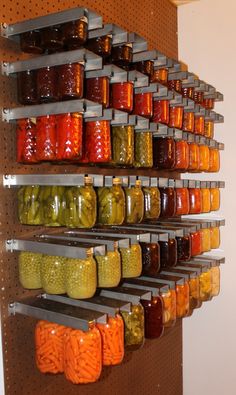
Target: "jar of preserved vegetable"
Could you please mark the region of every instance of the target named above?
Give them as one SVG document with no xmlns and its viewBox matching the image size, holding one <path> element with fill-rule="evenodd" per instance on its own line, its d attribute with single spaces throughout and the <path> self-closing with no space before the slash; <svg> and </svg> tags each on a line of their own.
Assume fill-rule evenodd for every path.
<svg viewBox="0 0 236 395">
<path fill-rule="evenodd" d="M 18 216 L 21 224 L 34 225 L 41 225 L 44 223 L 42 206 L 41 197 L 41 187 L 37 186 L 23 186 L 19 188 L 18 195 Z"/>
<path fill-rule="evenodd" d="M 40 195 L 41 197 L 40 203 L 42 208 L 43 222 L 45 226 L 65 226 L 65 209 L 66 205 L 65 192 L 65 187 L 61 186 L 42 186 Z"/>
<path fill-rule="evenodd" d="M 188 169 L 191 170 L 197 170 L 199 169 L 200 159 L 199 147 L 197 143 L 194 141 L 190 141 L 188 142 L 189 148 L 189 165 Z"/>
<path fill-rule="evenodd" d="M 151 92 L 146 92 L 142 93 L 136 93 L 134 96 L 134 108 L 133 112 L 134 114 L 142 116 L 146 118 L 151 118 L 153 114 L 153 93 Z"/>
<path fill-rule="evenodd" d="M 176 193 L 174 188 L 170 187 L 161 187 L 160 189 L 159 187 L 160 194 L 161 206 L 161 210 L 160 217 L 162 218 L 166 218 L 175 216 L 176 212 Z"/>
<path fill-rule="evenodd" d="M 37 289 L 42 288 L 41 277 L 41 270 L 42 254 L 21 251 L 19 255 L 19 279 L 22 286 L 27 289 Z"/>
<path fill-rule="evenodd" d="M 211 144 L 209 148 L 209 167 L 208 172 L 219 172 L 220 168 L 220 154 L 218 146 L 219 145 L 215 142 L 211 142 Z"/>
<path fill-rule="evenodd" d="M 217 226 L 212 226 L 210 229 L 210 237 L 211 245 L 211 249 L 215 249 L 219 248 L 220 244 L 220 228 Z"/>
<path fill-rule="evenodd" d="M 120 67 L 127 69 L 132 61 L 132 57 L 133 53 L 132 44 L 128 44 L 124 45 L 120 45 L 112 46 L 111 55 L 111 63 L 113 63 Z"/>
<path fill-rule="evenodd" d="M 113 186 L 109 187 L 99 187 L 97 191 L 98 199 L 98 223 L 105 225 L 120 225 L 124 222 L 125 216 L 125 195 L 123 190 L 121 186 L 121 180 L 118 178 L 113 178 Z"/>
<path fill-rule="evenodd" d="M 56 67 L 58 79 L 57 87 L 58 91 L 58 96 L 60 100 L 79 99 L 83 98 L 83 92 L 84 70 L 84 65 L 77 63 L 71 63 L 65 64 Z"/>
<path fill-rule="evenodd" d="M 36 157 L 38 161 L 51 161 L 56 159 L 57 140 L 56 125 L 56 119 L 55 115 L 48 115 L 44 116 L 37 117 L 36 126 Z"/>
<path fill-rule="evenodd" d="M 212 182 L 210 183 L 210 187 L 211 205 L 211 211 L 218 211 L 220 207 L 220 190 L 216 182 Z"/>
<path fill-rule="evenodd" d="M 201 190 L 202 208 L 201 212 L 204 213 L 209 213 L 211 210 L 210 193 L 209 182 L 206 182 L 202 181 L 201 183 L 200 181 Z"/>
<path fill-rule="evenodd" d="M 178 170 L 187 170 L 189 166 L 189 146 L 186 140 L 184 139 L 182 140 L 176 140 L 175 143 L 175 169 Z"/>
<path fill-rule="evenodd" d="M 97 269 L 96 262 L 92 256 L 92 252 L 88 251 L 86 259 L 72 258 L 67 258 L 65 265 L 65 282 L 66 292 L 70 298 L 79 299 L 84 299 L 91 298 L 95 293 L 97 285 Z"/>
<path fill-rule="evenodd" d="M 185 215 L 189 214 L 189 208 L 190 210 L 189 201 L 189 192 L 187 187 L 188 183 L 187 180 L 175 180 L 175 184 L 176 202 L 176 215 Z"/>
<path fill-rule="evenodd" d="M 142 269 L 142 253 L 141 248 L 139 244 L 133 244 L 128 248 L 120 248 L 122 268 L 122 278 L 128 278 L 137 277 L 141 275 Z"/>
<path fill-rule="evenodd" d="M 41 68 L 37 70 L 37 100 L 40 102 L 50 102 L 55 101 L 58 99 L 58 95 L 57 88 L 58 84 L 56 68 L 54 67 L 47 67 L 45 68 Z"/>
<path fill-rule="evenodd" d="M 135 167 L 139 167 L 150 168 L 153 166 L 153 139 L 152 132 L 146 131 L 138 131 L 135 133 L 134 140 L 134 150 L 135 156 L 134 163 Z"/>
<path fill-rule="evenodd" d="M 109 92 L 109 77 L 105 76 L 99 76 L 101 77 L 87 78 L 86 81 L 86 97 L 87 99 L 100 104 L 104 107 L 102 108 L 108 108 L 109 106 L 110 97 Z"/>
<path fill-rule="evenodd" d="M 182 237 L 176 237 L 177 245 L 177 260 L 181 262 L 181 261 L 185 262 L 190 260 L 191 256 L 191 238 L 189 234 L 186 234 Z"/>
<path fill-rule="evenodd" d="M 124 189 L 125 193 L 126 201 L 126 213 L 125 222 L 129 224 L 132 224 L 139 223 L 143 220 L 144 212 L 144 195 L 141 186 L 141 182 L 140 180 L 136 180 L 134 185 L 131 184 L 130 186 Z"/>
<path fill-rule="evenodd" d="M 22 119 L 18 120 L 17 124 L 16 135 L 16 142 L 17 158 L 17 162 L 22 163 L 37 163 L 36 154 L 36 126 L 34 122 L 32 122 L 29 118 L 27 119 Z"/>
<path fill-rule="evenodd" d="M 211 138 L 211 140 L 214 136 L 214 121 L 209 120 L 205 120 L 205 125 L 204 136 L 208 138 Z"/>
<path fill-rule="evenodd" d="M 133 94 L 134 90 L 133 86 L 133 82 L 121 82 L 119 83 L 113 83 L 111 86 L 111 107 L 116 109 L 119 110 L 124 111 L 129 113 L 133 111 Z"/>
<path fill-rule="evenodd" d="M 121 278 L 121 257 L 119 251 L 118 253 L 118 248 L 117 244 L 115 244 L 114 249 L 114 251 L 107 251 L 106 255 L 102 256 L 96 256 L 97 267 L 98 275 L 98 287 L 108 288 L 109 287 L 114 287 L 118 286 L 119 283 Z"/>
<path fill-rule="evenodd" d="M 153 164 L 155 168 L 162 169 L 173 169 L 175 165 L 175 142 L 173 138 L 169 137 L 157 137 L 153 138 Z"/>
<path fill-rule="evenodd" d="M 158 279 L 174 281 L 175 282 L 176 300 L 176 317 L 178 318 L 182 318 L 188 315 L 189 313 L 189 304 L 190 294 L 188 281 L 178 276 L 175 276 L 170 273 L 171 274 L 162 274 L 162 273 L 158 275 Z"/>
<path fill-rule="evenodd" d="M 46 293 L 51 294 L 62 294 L 66 293 L 65 276 L 65 272 L 66 258 L 59 256 L 55 256 L 43 255 L 41 263 L 41 277 L 42 287 Z"/>
<path fill-rule="evenodd" d="M 153 103 L 153 119 L 152 117 L 153 122 L 158 123 L 162 123 L 168 125 L 169 121 L 169 113 L 170 109 L 169 100 L 161 100 L 161 98 L 158 100 L 154 100 Z"/>
<path fill-rule="evenodd" d="M 108 59 L 106 58 L 110 57 L 112 48 L 112 36 L 110 35 L 107 35 L 98 37 L 95 38 L 89 39 L 86 45 L 86 48 L 100 56 L 104 59 Z"/>
<path fill-rule="evenodd" d="M 158 243 L 154 243 L 154 242 L 150 243 L 144 242 L 140 242 L 140 244 L 142 251 L 142 275 L 152 276 L 156 276 L 160 270 L 160 247 Z"/>
<path fill-rule="evenodd" d="M 169 80 L 168 83 L 168 88 L 173 91 L 173 90 L 179 93 L 182 93 L 182 81 L 178 79 L 176 80 Z"/>
<path fill-rule="evenodd" d="M 206 142 L 205 138 L 201 138 L 199 142 L 199 170 L 202 171 L 208 171 L 209 169 L 210 161 L 210 157 L 209 148 Z"/>
<path fill-rule="evenodd" d="M 161 269 L 175 266 L 177 263 L 177 242 L 175 238 L 169 238 L 169 240 L 167 241 L 159 241 L 160 249 L 160 257 Z"/>
<path fill-rule="evenodd" d="M 161 209 L 160 190 L 156 187 L 152 186 L 150 187 L 143 187 L 144 199 L 144 219 L 155 219 L 159 218 Z"/>
<path fill-rule="evenodd" d="M 205 117 L 201 115 L 196 115 L 195 113 L 194 122 L 194 133 L 200 135 L 204 135 L 205 131 Z"/>
<path fill-rule="evenodd" d="M 85 151 L 88 162 L 93 163 L 106 163 L 111 161 L 111 138 L 110 125 L 110 121 L 104 120 L 99 121 L 95 121 L 89 122 L 91 121 L 85 123 Z"/>
<path fill-rule="evenodd" d="M 50 52 L 51 53 L 56 52 L 62 49 L 63 47 L 63 37 L 62 30 L 60 26 L 50 26 L 46 28 L 41 30 L 41 45 L 43 49 Z"/>
<path fill-rule="evenodd" d="M 154 69 L 154 62 L 150 60 L 145 60 L 147 61 L 143 61 L 135 63 L 132 64 L 132 68 L 144 74 L 149 76 L 150 77 L 152 76 Z"/>
<path fill-rule="evenodd" d="M 28 53 L 39 54 L 43 53 L 43 49 L 41 45 L 41 35 L 40 31 L 36 30 L 31 30 L 33 31 L 30 31 L 20 34 L 20 45 L 21 51 Z"/>
<path fill-rule="evenodd" d="M 132 311 L 128 312 L 123 311 L 122 314 L 122 318 L 124 319 L 125 327 L 125 346 L 126 350 L 133 351 L 138 349 L 143 345 L 144 341 L 144 310 L 141 304 L 136 304 L 138 305 L 132 305 L 131 310 Z"/>
<path fill-rule="evenodd" d="M 176 106 L 171 105 L 170 108 L 169 117 L 169 121 L 168 126 L 171 127 L 175 128 L 182 129 L 183 119 L 183 107 L 181 106 Z"/>
<path fill-rule="evenodd" d="M 123 126 L 112 126 L 112 160 L 115 165 L 126 166 L 132 166 L 134 161 L 134 126 L 130 125 L 125 125 Z"/>
<path fill-rule="evenodd" d="M 112 366 L 117 365 L 121 363 L 124 357 L 124 323 L 122 317 L 118 314 L 114 317 L 109 317 L 106 324 L 101 324 L 97 323 L 96 326 L 99 330 L 102 338 L 102 360 L 103 366 Z"/>
<path fill-rule="evenodd" d="M 151 76 L 151 82 L 158 82 L 164 85 L 166 85 L 168 81 L 168 69 L 164 68 L 155 68 Z"/>
<path fill-rule="evenodd" d="M 65 114 L 61 114 L 56 116 L 56 125 L 57 141 L 56 160 L 68 160 L 79 159 L 82 154 L 82 138 L 83 118 L 82 114 L 78 113 L 69 113 Z"/>
<path fill-rule="evenodd" d="M 65 190 L 66 207 L 65 210 L 65 223 L 67 227 L 78 228 L 91 228 L 95 225 L 96 221 L 97 211 L 97 199 L 95 191 L 93 185 L 91 177 L 85 177 L 84 183 L 85 185 L 69 187 Z"/>
<path fill-rule="evenodd" d="M 34 70 L 28 70 L 18 73 L 17 74 L 17 99 L 20 104 L 26 105 L 37 104 L 38 99 L 37 94 L 37 78 L 36 71 Z"/>
<path fill-rule="evenodd" d="M 84 331 L 77 329 L 68 328 L 65 333 L 64 348 L 64 372 L 66 379 L 75 384 L 83 384 L 96 382 L 99 378 L 102 370 L 102 338 L 99 329 L 94 326 L 94 324 L 90 324 L 90 327 L 88 331 Z"/>
<path fill-rule="evenodd" d="M 162 336 L 164 330 L 163 323 L 163 304 L 162 300 L 160 296 L 152 296 L 152 298 L 150 301 L 146 300 L 142 300 L 141 302 L 144 309 L 145 334 L 145 338 L 154 339 L 154 338 L 158 338 Z"/>
<path fill-rule="evenodd" d="M 185 110 L 183 114 L 183 119 L 182 130 L 188 132 L 193 133 L 194 131 L 194 120 L 195 122 L 194 112 L 188 111 Z"/>
<path fill-rule="evenodd" d="M 189 194 L 189 202 L 190 206 L 189 213 L 192 214 L 200 214 L 202 211 L 202 198 L 200 186 L 200 182 L 198 181 L 189 181 L 189 190 L 188 188 Z"/>
<path fill-rule="evenodd" d="M 176 294 L 175 289 L 170 288 L 168 291 L 160 292 L 161 297 L 163 302 L 163 324 L 165 328 L 171 327 L 175 325 L 176 319 Z"/>
<path fill-rule="evenodd" d="M 86 17 L 85 16 L 81 18 L 80 19 L 68 22 L 62 25 L 62 32 L 64 45 L 70 50 L 77 49 L 81 47 L 87 41 L 88 31 L 88 21 Z"/>
</svg>

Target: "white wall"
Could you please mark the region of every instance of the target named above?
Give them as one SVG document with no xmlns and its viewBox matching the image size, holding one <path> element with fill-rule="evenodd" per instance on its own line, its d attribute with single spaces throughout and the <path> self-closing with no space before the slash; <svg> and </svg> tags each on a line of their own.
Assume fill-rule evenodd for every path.
<svg viewBox="0 0 236 395">
<path fill-rule="evenodd" d="M 235 247 L 236 243 L 236 209 L 235 205 L 236 193 L 236 103 L 236 4 L 236 0 L 200 0 L 199 2 L 179 7 L 179 58 L 189 64 L 189 71 L 193 71 L 203 79 L 215 86 L 225 97 L 224 102 L 216 105 L 216 111 L 225 115 L 225 123 L 216 127 L 216 139 L 225 143 L 225 150 L 222 156 L 221 172 L 213 178 L 226 181 L 226 188 L 222 195 L 223 199 L 222 206 L 220 213 L 224 215 L 227 225 L 222 232 L 222 247 L 225 251 L 226 263 L 222 270 L 222 288 L 220 296 L 207 303 L 189 319 L 184 320 L 184 395 L 236 395 L 236 319 L 235 296 L 236 272 Z M 203 179 L 208 177 L 202 175 Z"/>
</svg>

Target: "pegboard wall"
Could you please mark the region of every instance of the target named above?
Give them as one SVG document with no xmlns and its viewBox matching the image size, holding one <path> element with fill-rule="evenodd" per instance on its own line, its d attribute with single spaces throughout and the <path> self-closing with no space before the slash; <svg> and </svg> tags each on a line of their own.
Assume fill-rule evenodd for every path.
<svg viewBox="0 0 236 395">
<path fill-rule="evenodd" d="M 18 273 L 17 254 L 5 253 L 5 240 L 15 236 L 35 232 L 35 227 L 20 226 L 17 219 L 16 189 L 4 190 L 1 184 L 0 213 L 0 283 L 5 383 L 6 395 L 73 395 L 78 393 L 82 395 L 99 394 L 128 395 L 182 395 L 182 327 L 180 322 L 161 339 L 157 341 L 147 341 L 142 349 L 134 353 L 127 353 L 125 361 L 121 366 L 105 369 L 99 382 L 93 385 L 75 386 L 66 381 L 63 376 L 55 376 L 43 375 L 38 372 L 34 363 L 34 340 L 33 336 L 35 320 L 20 316 L 8 317 L 7 305 L 12 301 L 19 300 L 34 293 L 22 289 L 18 280 Z M 149 43 L 149 49 L 156 48 L 171 57 L 177 58 L 177 8 L 167 0 L 108 0 L 66 1 L 56 0 L 52 1 L 40 0 L 1 0 L 0 5 L 1 22 L 12 23 L 38 16 L 78 6 L 86 6 L 101 14 L 105 23 L 115 23 L 130 31 L 134 31 L 147 39 Z M 0 134 L 1 158 L 0 156 L 1 180 L 3 174 L 34 173 L 86 172 L 86 169 L 68 165 L 56 166 L 48 164 L 31 166 L 18 165 L 15 160 L 15 127 L 1 122 Z M 0 76 L 0 107 L 10 107 L 16 105 L 16 82 L 14 78 Z M 1 60 L 13 61 L 21 59 L 25 56 L 21 54 L 17 44 L 1 38 L 0 43 Z M 112 174 L 115 170 L 107 170 L 96 169 L 97 172 Z"/>
</svg>

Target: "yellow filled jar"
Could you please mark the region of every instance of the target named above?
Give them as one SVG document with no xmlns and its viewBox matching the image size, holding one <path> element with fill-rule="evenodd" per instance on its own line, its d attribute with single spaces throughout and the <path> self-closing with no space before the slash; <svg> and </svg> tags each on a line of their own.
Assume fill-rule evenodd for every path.
<svg viewBox="0 0 236 395">
<path fill-rule="evenodd" d="M 118 286 L 119 283 L 121 278 L 121 257 L 119 252 L 117 243 L 114 242 L 114 251 L 107 251 L 107 253 L 103 256 L 96 255 L 96 259 L 98 272 L 98 287 L 103 287 L 105 288 L 110 287 L 114 287 Z"/>
<path fill-rule="evenodd" d="M 212 280 L 211 269 L 211 265 L 207 262 L 198 261 L 196 257 L 196 260 L 191 261 L 188 263 L 190 263 L 192 267 L 196 267 L 201 269 L 201 273 L 199 277 L 200 294 L 199 294 L 201 302 L 211 300 L 212 296 Z"/>
<path fill-rule="evenodd" d="M 202 210 L 201 209 L 202 213 L 209 213 L 211 210 L 211 201 L 210 186 L 210 182 L 202 181 L 200 182 L 201 192 Z"/>
<path fill-rule="evenodd" d="M 209 147 L 208 146 L 205 138 L 204 138 L 201 137 L 196 139 L 199 141 L 199 169 L 197 170 L 204 171 L 209 171 L 210 159 Z"/>
<path fill-rule="evenodd" d="M 141 275 L 142 269 L 142 251 L 140 246 L 137 242 L 137 244 L 133 244 L 128 248 L 120 248 L 121 259 L 122 267 L 122 277 L 124 278 L 128 278 L 137 277 Z"/>
<path fill-rule="evenodd" d="M 216 266 L 214 266 L 211 268 L 212 282 L 212 297 L 217 296 L 219 296 L 218 295 L 220 291 L 220 269 L 218 265 L 216 263 Z"/>
<path fill-rule="evenodd" d="M 132 224 L 139 223 L 143 220 L 144 212 L 144 195 L 141 186 L 141 180 L 137 180 L 133 183 L 130 182 L 129 187 L 124 188 L 126 199 L 126 220 L 125 220 L 128 224 Z"/>
<path fill-rule="evenodd" d="M 217 182 L 210 182 L 210 187 L 211 205 L 211 211 L 218 211 L 220 207 L 220 190 L 219 188 L 221 183 Z"/>
<path fill-rule="evenodd" d="M 202 228 L 200 231 L 201 235 L 201 239 L 202 251 L 203 253 L 211 250 L 211 232 L 210 228 L 206 227 L 207 228 Z M 207 224 L 203 224 L 202 226 L 207 226 Z"/>
<path fill-rule="evenodd" d="M 220 228 L 217 226 L 213 226 L 210 228 L 211 236 L 211 249 L 218 249 L 220 246 Z"/>
<path fill-rule="evenodd" d="M 112 186 L 99 187 L 97 190 L 98 202 L 98 223 L 105 225 L 120 225 L 124 222 L 125 216 L 125 195 L 123 190 L 121 186 L 121 182 L 120 178 L 114 178 Z"/>
</svg>

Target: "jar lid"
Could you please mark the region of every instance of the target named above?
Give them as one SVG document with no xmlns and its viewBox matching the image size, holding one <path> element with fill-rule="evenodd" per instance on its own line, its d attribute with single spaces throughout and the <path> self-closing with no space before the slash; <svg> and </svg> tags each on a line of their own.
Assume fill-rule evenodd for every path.
<svg viewBox="0 0 236 395">
<path fill-rule="evenodd" d="M 113 179 L 113 185 L 120 185 L 121 183 L 121 179 L 116 177 L 114 178 Z"/>
<path fill-rule="evenodd" d="M 84 180 L 85 185 L 92 185 L 93 184 L 93 180 L 92 177 L 88 176 L 86 176 L 85 175 Z"/>
</svg>

